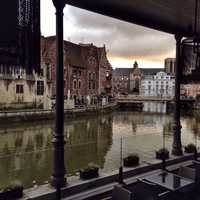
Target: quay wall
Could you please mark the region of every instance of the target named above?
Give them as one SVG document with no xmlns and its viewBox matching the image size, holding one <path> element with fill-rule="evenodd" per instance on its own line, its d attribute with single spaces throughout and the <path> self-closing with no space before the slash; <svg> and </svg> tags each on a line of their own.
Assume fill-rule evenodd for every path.
<svg viewBox="0 0 200 200">
<path fill-rule="evenodd" d="M 40 109 L 42 110 L 37 109 L 39 110 L 30 110 L 8 111 L 0 112 L 0 115 L 1 125 L 6 124 L 13 122 L 36 121 L 47 120 L 53 120 L 55 117 L 55 111 L 53 110 L 46 110 Z M 85 116 L 89 115 L 94 114 L 106 113 L 114 111 L 117 107 L 117 104 L 115 103 L 111 103 L 113 104 L 110 104 L 102 106 L 95 106 L 85 107 L 81 108 L 67 109 L 64 111 L 65 117 L 65 119 L 71 118 L 75 118 L 81 116 Z"/>
</svg>

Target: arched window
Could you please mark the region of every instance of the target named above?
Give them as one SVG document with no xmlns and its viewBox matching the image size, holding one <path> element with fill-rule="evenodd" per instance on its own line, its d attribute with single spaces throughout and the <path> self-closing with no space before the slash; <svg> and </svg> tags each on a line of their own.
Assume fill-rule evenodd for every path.
<svg viewBox="0 0 200 200">
<path fill-rule="evenodd" d="M 89 80 L 93 79 L 92 78 L 92 74 L 90 72 L 89 74 Z"/>
<path fill-rule="evenodd" d="M 78 83 L 78 87 L 80 90 L 81 86 L 81 81 L 79 79 Z"/>
<path fill-rule="evenodd" d="M 96 78 L 96 75 L 94 71 L 93 76 L 93 80 L 97 79 Z"/>
<path fill-rule="evenodd" d="M 73 88 L 76 89 L 77 87 L 77 81 L 75 79 L 73 82 Z"/>
<path fill-rule="evenodd" d="M 97 88 L 95 86 L 95 82 L 93 82 L 93 89 Z"/>
</svg>

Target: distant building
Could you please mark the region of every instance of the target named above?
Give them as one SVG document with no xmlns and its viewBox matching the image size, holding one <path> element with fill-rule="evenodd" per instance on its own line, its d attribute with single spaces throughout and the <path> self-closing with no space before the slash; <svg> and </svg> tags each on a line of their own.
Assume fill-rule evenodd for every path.
<svg viewBox="0 0 200 200">
<path fill-rule="evenodd" d="M 113 70 L 113 91 L 115 94 L 119 93 L 123 94 L 130 93 L 130 75 L 133 69 L 131 68 L 117 68 Z"/>
<path fill-rule="evenodd" d="M 195 98 L 200 95 L 200 84 L 184 84 L 186 85 L 181 85 L 181 95 L 184 99 L 184 97 L 189 98 Z"/>
<path fill-rule="evenodd" d="M 146 96 L 163 97 L 173 97 L 175 92 L 175 80 L 174 76 L 169 75 L 166 73 L 162 71 L 163 72 L 159 72 L 155 75 L 146 75 L 141 81 L 140 95 L 142 96 Z"/>
<path fill-rule="evenodd" d="M 192 83 L 190 84 L 181 84 L 181 96 L 186 98 L 193 97 L 191 98 L 196 98 L 197 95 L 200 95 L 200 84 Z M 175 69 L 176 59 L 174 58 L 166 58 L 165 61 L 165 70 L 168 74 L 175 75 Z"/>
<path fill-rule="evenodd" d="M 164 71 L 164 68 L 139 68 L 137 63 L 136 60 L 132 68 L 117 68 L 114 70 L 113 71 L 113 92 L 116 94 L 128 93 L 132 93 L 139 94 L 140 92 L 141 84 L 141 80 L 145 77 L 150 75 L 151 76 L 156 74 L 157 72 Z"/>
<path fill-rule="evenodd" d="M 71 42 L 64 41 L 64 94 L 66 98 L 70 95 L 70 98 L 74 100 L 76 104 L 92 103 L 96 103 L 102 95 L 107 96 L 112 95 L 112 67 L 107 59 L 106 50 L 105 46 L 101 47 L 97 47 L 92 44 L 75 44 Z M 52 89 L 52 95 L 55 96 L 56 65 L 56 40 L 55 35 L 51 37 L 42 37 L 43 43 L 42 48 L 43 54 L 43 58 L 46 64 L 51 65 L 51 71 L 53 84 Z"/>
<path fill-rule="evenodd" d="M 166 73 L 173 75 L 175 75 L 175 69 L 176 59 L 174 58 L 166 58 L 164 62 L 165 70 Z"/>
</svg>

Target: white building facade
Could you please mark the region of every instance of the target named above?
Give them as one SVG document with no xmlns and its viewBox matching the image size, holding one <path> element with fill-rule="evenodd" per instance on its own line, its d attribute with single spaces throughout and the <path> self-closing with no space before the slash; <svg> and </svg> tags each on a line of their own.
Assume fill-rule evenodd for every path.
<svg viewBox="0 0 200 200">
<path fill-rule="evenodd" d="M 143 76 L 143 77 L 141 81 L 140 95 L 142 96 L 161 97 L 174 97 L 175 89 L 175 77 L 164 72 L 159 72 L 155 75 L 151 75 Z"/>
</svg>

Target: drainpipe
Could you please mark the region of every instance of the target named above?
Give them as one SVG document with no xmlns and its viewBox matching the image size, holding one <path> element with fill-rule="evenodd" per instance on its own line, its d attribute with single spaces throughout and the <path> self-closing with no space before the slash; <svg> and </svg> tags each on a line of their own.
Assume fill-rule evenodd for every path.
<svg viewBox="0 0 200 200">
<path fill-rule="evenodd" d="M 181 44 L 182 36 L 178 35 L 175 35 L 176 43 L 176 59 L 175 78 L 175 89 L 174 108 L 174 113 L 173 132 L 173 141 L 172 150 L 172 154 L 176 156 L 180 156 L 184 153 L 182 152 L 181 133 L 181 128 L 182 128 L 180 120 L 180 88 L 181 70 Z"/>
<path fill-rule="evenodd" d="M 55 121 L 55 131 L 53 135 L 53 141 L 52 139 L 53 147 L 53 171 L 51 179 L 51 183 L 53 187 L 55 187 L 57 192 L 56 193 L 57 198 L 55 199 L 61 199 L 61 187 L 63 187 L 66 185 L 66 181 L 65 174 L 66 173 L 64 163 L 64 146 L 65 144 L 63 131 L 64 129 L 64 89 L 63 68 L 63 11 L 65 4 L 60 0 L 53 0 L 54 5 L 56 9 L 56 105 L 55 116 L 56 114 Z"/>
</svg>

